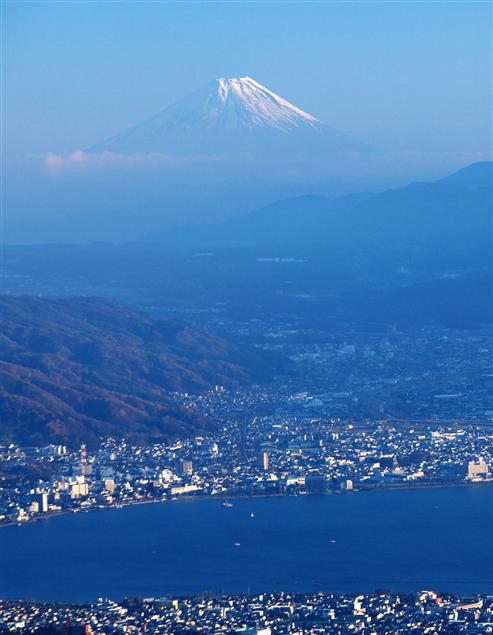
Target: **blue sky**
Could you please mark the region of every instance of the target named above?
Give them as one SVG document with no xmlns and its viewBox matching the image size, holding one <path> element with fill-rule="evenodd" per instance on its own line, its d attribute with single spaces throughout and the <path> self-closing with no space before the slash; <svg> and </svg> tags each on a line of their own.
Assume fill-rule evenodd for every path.
<svg viewBox="0 0 493 635">
<path fill-rule="evenodd" d="M 249 75 L 331 125 L 368 142 L 391 149 L 424 152 L 486 152 L 490 146 L 491 8 L 489 2 L 260 2 L 216 3 L 128 2 L 35 2 L 3 2 L 3 76 L 5 151 L 9 155 L 70 151 L 91 145 L 142 120 L 215 77 Z"/>
</svg>

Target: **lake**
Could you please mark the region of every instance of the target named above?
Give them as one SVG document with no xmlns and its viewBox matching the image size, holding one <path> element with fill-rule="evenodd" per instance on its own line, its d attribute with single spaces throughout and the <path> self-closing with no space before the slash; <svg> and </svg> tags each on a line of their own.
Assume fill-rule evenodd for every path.
<svg viewBox="0 0 493 635">
<path fill-rule="evenodd" d="M 118 599 L 131 595 L 149 596 L 194 594 L 202 591 L 251 592 L 270 590 L 364 592 L 384 587 L 397 591 L 428 589 L 467 593 L 493 591 L 493 486 L 487 485 L 461 488 L 377 490 L 360 493 L 242 499 L 234 500 L 233 508 L 222 508 L 219 500 L 182 500 L 59 516 L 39 522 L 0 528 L 0 596 L 6 598 L 25 598 L 41 600 L 86 601 L 102 596 Z"/>
</svg>

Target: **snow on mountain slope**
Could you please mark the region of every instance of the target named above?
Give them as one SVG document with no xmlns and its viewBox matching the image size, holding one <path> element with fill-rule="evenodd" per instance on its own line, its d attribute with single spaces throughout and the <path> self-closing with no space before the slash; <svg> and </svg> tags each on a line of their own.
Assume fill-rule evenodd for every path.
<svg viewBox="0 0 493 635">
<path fill-rule="evenodd" d="M 359 149 L 362 145 L 328 126 L 249 77 L 235 78 L 218 78 L 201 89 L 173 104 L 155 116 L 95 147 L 91 151 L 108 151 L 120 153 L 151 152 L 176 153 L 218 153 L 251 150 L 257 151 L 294 148 L 304 151 L 318 146 L 333 150 Z"/>
<path fill-rule="evenodd" d="M 203 121 L 209 125 L 236 126 L 248 128 L 252 128 L 256 126 L 277 128 L 281 131 L 290 133 L 297 128 L 304 126 L 310 126 L 314 128 L 320 128 L 322 124 L 314 117 L 303 111 L 249 77 L 222 79 L 215 80 L 210 87 L 210 92 L 207 96 L 203 113 Z"/>
</svg>

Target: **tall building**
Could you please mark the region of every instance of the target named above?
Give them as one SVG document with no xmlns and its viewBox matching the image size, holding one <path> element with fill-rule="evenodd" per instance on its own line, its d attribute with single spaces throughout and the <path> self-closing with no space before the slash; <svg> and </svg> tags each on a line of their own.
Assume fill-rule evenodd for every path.
<svg viewBox="0 0 493 635">
<path fill-rule="evenodd" d="M 114 479 L 110 478 L 108 478 L 104 480 L 104 488 L 109 494 L 113 494 L 115 490 L 115 483 Z"/>
<path fill-rule="evenodd" d="M 39 513 L 43 513 L 48 511 L 48 494 L 45 492 L 37 492 L 35 496 L 35 501 L 38 505 L 38 509 Z"/>
<path fill-rule="evenodd" d="M 258 461 L 260 469 L 265 470 L 263 471 L 268 471 L 269 467 L 269 457 L 267 452 L 263 451 L 260 455 Z"/>
<path fill-rule="evenodd" d="M 80 475 L 90 475 L 92 472 L 92 467 L 89 463 L 87 457 L 87 452 L 86 445 L 82 444 L 80 447 Z"/>
<path fill-rule="evenodd" d="M 185 459 L 179 463 L 178 468 L 179 473 L 183 475 L 191 475 L 193 471 L 193 465 L 191 460 Z"/>
<path fill-rule="evenodd" d="M 84 477 L 78 477 L 77 481 L 71 484 L 70 496 L 72 499 L 87 496 L 89 492 L 89 488 L 88 483 L 85 482 Z"/>
<path fill-rule="evenodd" d="M 79 484 L 79 488 L 80 496 L 87 496 L 89 493 L 89 487 L 88 483 L 84 482 Z"/>
</svg>

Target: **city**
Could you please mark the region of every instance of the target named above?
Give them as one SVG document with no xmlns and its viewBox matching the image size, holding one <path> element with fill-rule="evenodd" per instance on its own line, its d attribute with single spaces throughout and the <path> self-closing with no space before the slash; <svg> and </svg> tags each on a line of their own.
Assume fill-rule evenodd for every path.
<svg viewBox="0 0 493 635">
<path fill-rule="evenodd" d="M 174 499 L 181 496 L 202 496 L 222 498 L 224 505 L 233 505 L 227 497 L 332 492 L 354 492 L 375 488 L 392 487 L 479 485 L 492 482 L 491 467 L 493 463 L 493 433 L 488 425 L 472 424 L 462 426 L 430 421 L 410 423 L 383 421 L 355 423 L 315 419 L 258 417 L 224 425 L 219 434 L 166 444 L 155 444 L 138 447 L 124 441 L 108 440 L 90 451 L 83 445 L 80 449 L 71 451 L 64 446 L 49 446 L 41 448 L 24 448 L 14 445 L 0 448 L 1 483 L 0 498 L 0 523 L 18 523 L 68 511 L 87 511 L 91 509 Z M 203 397 L 207 403 L 214 404 L 218 396 L 236 406 L 248 400 L 244 395 L 227 395 L 219 389 Z"/>
<path fill-rule="evenodd" d="M 426 634 L 463 635 L 479 635 L 493 632 L 493 595 L 459 596 L 426 591 L 409 594 L 395 594 L 382 590 L 369 595 L 354 595 L 277 593 L 242 596 L 210 596 L 178 598 L 130 598 L 122 602 L 103 600 L 91 605 L 36 604 L 0 600 L 0 633 L 28 633 L 41 634 L 58 633 L 96 635 L 150 633 L 172 633 L 176 635 L 211 634 L 223 633 L 249 635 L 301 635 L 361 633 L 367 635 L 421 635 Z"/>
</svg>

